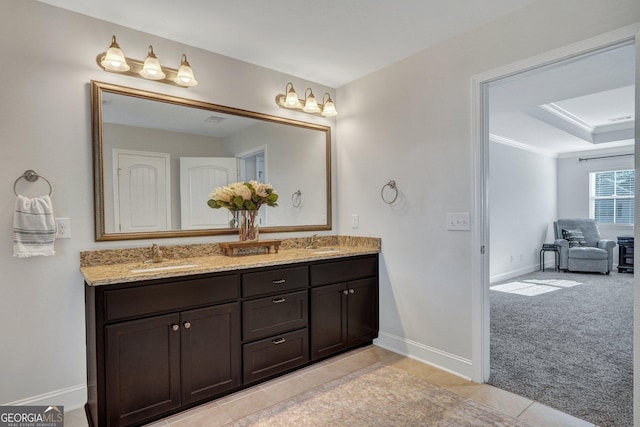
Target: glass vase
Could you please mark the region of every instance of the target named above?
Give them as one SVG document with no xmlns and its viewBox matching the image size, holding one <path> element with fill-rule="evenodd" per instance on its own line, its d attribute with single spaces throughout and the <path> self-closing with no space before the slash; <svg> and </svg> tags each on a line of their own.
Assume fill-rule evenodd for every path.
<svg viewBox="0 0 640 427">
<path fill-rule="evenodd" d="M 259 210 L 240 210 L 239 223 L 239 241 L 259 241 Z"/>
</svg>

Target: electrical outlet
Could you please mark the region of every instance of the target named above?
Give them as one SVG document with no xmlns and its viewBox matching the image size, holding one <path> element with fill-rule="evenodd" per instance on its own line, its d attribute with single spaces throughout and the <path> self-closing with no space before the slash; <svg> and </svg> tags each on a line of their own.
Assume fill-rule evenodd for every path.
<svg viewBox="0 0 640 427">
<path fill-rule="evenodd" d="M 352 228 L 359 228 L 359 215 L 357 214 L 352 214 Z"/>
<path fill-rule="evenodd" d="M 68 218 L 56 218 L 56 224 L 57 228 L 56 239 L 66 239 L 71 238 L 70 219 Z"/>
</svg>

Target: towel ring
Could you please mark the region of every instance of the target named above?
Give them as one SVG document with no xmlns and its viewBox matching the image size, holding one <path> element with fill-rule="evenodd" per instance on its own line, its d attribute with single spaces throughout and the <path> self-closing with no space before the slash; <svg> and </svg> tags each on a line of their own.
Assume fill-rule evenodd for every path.
<svg viewBox="0 0 640 427">
<path fill-rule="evenodd" d="M 298 208 L 301 206 L 302 200 L 302 194 L 300 190 L 297 190 L 297 191 L 293 193 L 291 197 L 292 205 L 294 208 Z"/>
<path fill-rule="evenodd" d="M 395 180 L 391 180 L 381 188 L 381 197 L 384 202 L 388 204 L 392 204 L 393 203 L 397 200 L 398 196 L 398 189 Z M 394 197 L 390 200 L 385 199 L 384 194 L 385 188 L 386 188 L 388 187 L 395 192 L 395 193 Z"/>
<path fill-rule="evenodd" d="M 24 179 L 30 182 L 34 182 L 38 180 L 38 178 L 42 178 L 49 186 L 49 196 L 52 196 L 53 188 L 51 183 L 48 179 L 43 176 L 39 175 L 38 173 L 33 170 L 26 170 L 24 174 L 17 178 L 14 182 L 14 187 L 13 185 L 14 193 L 17 197 L 18 194 L 16 188 L 17 184 L 20 179 Z"/>
</svg>

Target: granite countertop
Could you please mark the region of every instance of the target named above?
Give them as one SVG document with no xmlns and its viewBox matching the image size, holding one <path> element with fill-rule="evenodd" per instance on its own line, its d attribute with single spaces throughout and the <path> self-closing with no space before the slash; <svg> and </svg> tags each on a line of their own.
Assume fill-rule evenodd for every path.
<svg viewBox="0 0 640 427">
<path fill-rule="evenodd" d="M 81 252 L 81 271 L 88 285 L 96 286 L 184 276 L 268 266 L 282 265 L 327 259 L 333 259 L 370 254 L 380 253 L 380 239 L 376 238 L 339 236 L 321 237 L 317 249 L 304 249 L 310 239 L 284 239 L 278 253 L 255 254 L 229 257 L 222 255 L 216 244 L 200 245 L 167 246 L 161 248 L 165 254 L 165 261 L 158 263 L 144 263 L 149 247 L 128 249 Z"/>
</svg>

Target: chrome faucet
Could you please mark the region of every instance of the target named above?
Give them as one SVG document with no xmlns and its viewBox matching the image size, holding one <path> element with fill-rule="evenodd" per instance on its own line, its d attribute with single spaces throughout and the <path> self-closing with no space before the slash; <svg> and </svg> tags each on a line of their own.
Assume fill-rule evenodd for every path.
<svg viewBox="0 0 640 427">
<path fill-rule="evenodd" d="M 319 236 L 318 234 L 314 234 L 310 239 L 310 242 L 306 249 L 316 249 L 319 242 Z"/>
<path fill-rule="evenodd" d="M 163 256 L 163 252 L 156 243 L 151 246 L 151 259 L 147 261 L 150 261 L 154 263 L 159 263 L 163 261 L 164 260 Z"/>
</svg>

